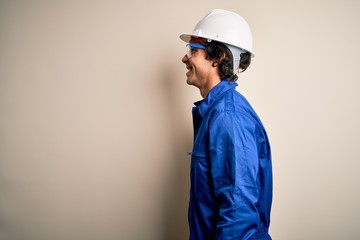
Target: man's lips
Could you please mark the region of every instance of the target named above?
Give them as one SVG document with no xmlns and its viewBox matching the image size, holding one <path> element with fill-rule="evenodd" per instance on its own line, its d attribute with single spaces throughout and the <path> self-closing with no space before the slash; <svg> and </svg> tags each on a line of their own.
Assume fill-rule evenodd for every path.
<svg viewBox="0 0 360 240">
<path fill-rule="evenodd" d="M 192 71 L 192 66 L 190 65 L 186 65 L 186 69 L 190 71 L 191 69 Z"/>
<path fill-rule="evenodd" d="M 186 69 L 189 71 L 185 74 L 188 75 L 189 75 L 192 69 L 192 67 L 188 65 L 187 64 Z"/>
</svg>

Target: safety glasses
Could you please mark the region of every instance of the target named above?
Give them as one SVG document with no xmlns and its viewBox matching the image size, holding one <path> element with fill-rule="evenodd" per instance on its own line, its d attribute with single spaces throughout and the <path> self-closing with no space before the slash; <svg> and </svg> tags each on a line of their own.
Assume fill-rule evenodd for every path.
<svg viewBox="0 0 360 240">
<path fill-rule="evenodd" d="M 186 50 L 187 48 L 186 54 L 188 58 L 191 58 L 193 54 L 195 54 L 198 48 L 199 49 L 205 49 L 206 47 L 200 44 L 190 43 L 186 45 Z"/>
</svg>

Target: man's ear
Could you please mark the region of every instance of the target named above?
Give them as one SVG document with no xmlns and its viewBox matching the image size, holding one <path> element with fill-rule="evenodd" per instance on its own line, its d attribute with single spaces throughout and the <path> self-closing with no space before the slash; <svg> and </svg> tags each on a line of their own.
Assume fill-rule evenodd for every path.
<svg viewBox="0 0 360 240">
<path fill-rule="evenodd" d="M 212 64 L 212 67 L 216 67 L 220 64 L 219 63 L 218 61 L 214 61 Z"/>
<path fill-rule="evenodd" d="M 220 63 L 226 58 L 226 54 L 225 51 L 224 51 L 221 56 L 220 59 L 219 63 Z"/>
<path fill-rule="evenodd" d="M 212 64 L 213 67 L 217 67 L 223 60 L 224 62 L 225 57 L 226 59 L 226 54 L 227 53 L 223 52 L 219 60 L 215 60 Z"/>
</svg>

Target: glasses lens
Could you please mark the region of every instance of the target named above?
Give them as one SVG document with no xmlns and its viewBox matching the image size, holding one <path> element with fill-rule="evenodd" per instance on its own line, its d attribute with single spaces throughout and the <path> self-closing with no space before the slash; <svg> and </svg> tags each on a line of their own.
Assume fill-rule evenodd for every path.
<svg viewBox="0 0 360 240">
<path fill-rule="evenodd" d="M 192 56 L 192 48 L 188 43 L 186 46 L 186 54 L 188 58 L 191 58 Z"/>
<path fill-rule="evenodd" d="M 188 58 L 191 58 L 194 53 L 197 53 L 195 52 L 199 49 L 205 49 L 205 46 L 198 44 L 196 44 L 190 43 L 186 45 L 186 54 Z"/>
</svg>

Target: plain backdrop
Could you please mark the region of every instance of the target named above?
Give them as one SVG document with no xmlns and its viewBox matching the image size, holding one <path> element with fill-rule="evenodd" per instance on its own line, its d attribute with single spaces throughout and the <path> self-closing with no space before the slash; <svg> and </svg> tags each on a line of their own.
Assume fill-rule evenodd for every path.
<svg viewBox="0 0 360 240">
<path fill-rule="evenodd" d="M 182 240 L 188 238 L 187 211 L 189 184 L 189 157 L 186 153 L 191 151 L 193 133 L 192 129 L 191 108 L 201 97 L 197 89 L 186 84 L 185 67 L 180 61 L 185 52 L 185 44 L 178 38 L 181 33 L 190 33 L 198 20 L 213 8 L 222 8 L 237 12 L 247 20 L 253 32 L 256 56 L 248 70 L 239 77 L 237 89 L 248 98 L 266 126 L 272 146 L 274 181 L 274 195 L 270 231 L 274 240 L 313 240 L 317 239 L 338 240 L 360 240 L 360 149 L 359 145 L 360 99 L 358 92 L 360 88 L 359 58 L 360 54 L 360 2 L 355 0 L 245 1 L 241 0 L 127 1 L 94 0 L 90 1 L 0 0 L 0 240 Z"/>
</svg>

